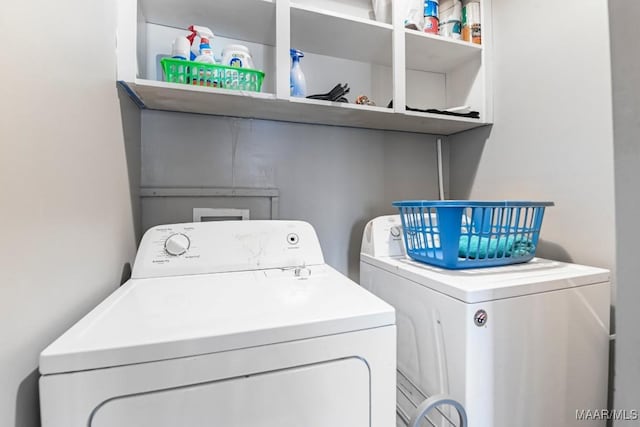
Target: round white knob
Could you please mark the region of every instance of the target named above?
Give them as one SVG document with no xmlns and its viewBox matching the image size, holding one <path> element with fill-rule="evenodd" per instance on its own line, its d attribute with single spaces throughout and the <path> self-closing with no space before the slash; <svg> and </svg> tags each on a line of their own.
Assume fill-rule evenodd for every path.
<svg viewBox="0 0 640 427">
<path fill-rule="evenodd" d="M 401 231 L 400 227 L 396 226 L 392 226 L 390 230 L 390 234 L 394 237 L 400 237 L 401 233 Z"/>
<path fill-rule="evenodd" d="M 175 256 L 179 256 L 183 254 L 188 250 L 190 246 L 190 242 L 189 238 L 185 235 L 180 233 L 176 233 L 168 237 L 165 242 L 165 251 L 170 255 Z"/>
</svg>

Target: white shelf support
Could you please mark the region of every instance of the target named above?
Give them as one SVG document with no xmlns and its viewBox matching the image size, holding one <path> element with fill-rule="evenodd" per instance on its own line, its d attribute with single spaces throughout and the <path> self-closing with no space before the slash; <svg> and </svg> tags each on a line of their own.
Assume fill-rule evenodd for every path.
<svg viewBox="0 0 640 427">
<path fill-rule="evenodd" d="M 392 4 L 392 20 L 394 29 L 392 38 L 393 48 L 392 46 L 393 67 L 393 108 L 396 113 L 404 113 L 406 105 L 406 76 L 405 59 L 406 53 L 405 48 L 404 19 L 401 10 L 401 2 L 395 0 Z"/>
<path fill-rule="evenodd" d="M 118 0 L 117 5 L 117 18 L 116 38 L 115 42 L 116 46 L 117 68 L 117 80 L 124 81 L 134 81 L 137 75 L 137 57 L 136 53 L 137 47 L 137 42 L 136 35 L 137 31 L 138 3 L 130 0 Z"/>
<path fill-rule="evenodd" d="M 291 23 L 290 0 L 276 0 L 276 92 L 277 99 L 289 99 L 290 95 L 290 55 Z"/>
<path fill-rule="evenodd" d="M 492 14 L 492 0 L 484 0 L 481 4 L 482 8 L 481 17 L 482 41 L 483 45 L 482 58 L 482 69 L 484 80 L 483 91 L 484 105 L 484 114 L 483 121 L 493 123 L 493 77 L 492 66 L 493 62 L 492 53 L 493 49 Z"/>
</svg>

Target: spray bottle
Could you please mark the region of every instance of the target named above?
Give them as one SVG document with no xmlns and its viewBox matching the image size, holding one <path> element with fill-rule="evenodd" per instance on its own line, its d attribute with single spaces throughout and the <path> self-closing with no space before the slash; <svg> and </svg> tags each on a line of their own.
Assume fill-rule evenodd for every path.
<svg viewBox="0 0 640 427">
<path fill-rule="evenodd" d="M 306 97 L 306 82 L 305 77 L 300 65 L 300 58 L 304 57 L 304 53 L 302 51 L 295 49 L 290 49 L 290 53 L 292 64 L 290 74 L 290 95 L 296 97 Z"/>
<path fill-rule="evenodd" d="M 215 64 L 216 62 L 213 55 L 213 51 L 210 45 L 210 41 L 214 36 L 213 32 L 209 28 L 201 26 L 192 25 L 188 28 L 191 33 L 187 38 L 190 42 L 192 46 L 191 55 L 191 59 L 197 62 Z M 196 35 L 200 38 L 199 48 L 196 55 L 193 51 L 194 42 Z"/>
</svg>

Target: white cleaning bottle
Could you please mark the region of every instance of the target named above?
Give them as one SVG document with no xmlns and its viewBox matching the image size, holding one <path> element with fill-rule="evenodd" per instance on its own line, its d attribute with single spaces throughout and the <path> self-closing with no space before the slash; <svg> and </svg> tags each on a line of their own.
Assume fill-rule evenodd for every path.
<svg viewBox="0 0 640 427">
<path fill-rule="evenodd" d="M 182 36 L 176 38 L 172 44 L 172 55 L 171 53 L 172 58 L 177 59 L 188 60 L 190 57 L 190 43 L 187 37 Z"/>
<path fill-rule="evenodd" d="M 300 58 L 304 57 L 304 53 L 302 51 L 295 49 L 290 49 L 290 52 L 292 63 L 290 74 L 290 95 L 296 97 L 306 97 L 306 82 L 304 74 L 300 65 Z"/>
</svg>

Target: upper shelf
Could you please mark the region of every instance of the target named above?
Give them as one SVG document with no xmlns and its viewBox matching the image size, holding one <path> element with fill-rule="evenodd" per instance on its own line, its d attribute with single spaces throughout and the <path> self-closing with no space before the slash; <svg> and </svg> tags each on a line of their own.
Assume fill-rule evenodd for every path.
<svg viewBox="0 0 640 427">
<path fill-rule="evenodd" d="M 389 130 L 448 135 L 486 125 L 480 120 L 417 112 L 398 113 L 383 107 L 374 107 L 314 100 L 302 98 L 278 99 L 272 94 L 227 90 L 139 79 L 134 82 L 120 82 L 142 107 L 151 109 L 271 120 Z"/>
<path fill-rule="evenodd" d="M 205 23 L 212 26 L 215 34 L 229 38 L 275 46 L 276 31 L 275 26 L 275 0 L 187 0 L 183 1 L 169 0 L 139 0 L 142 7 L 143 14 L 147 22 L 165 26 L 184 29 L 194 24 Z"/>
<path fill-rule="evenodd" d="M 445 73 L 470 60 L 480 57 L 482 50 L 482 46 L 477 44 L 442 37 L 437 35 L 433 35 L 409 29 L 405 29 L 406 68 L 415 70 Z"/>
<path fill-rule="evenodd" d="M 482 67 L 481 79 L 473 79 L 477 70 L 466 73 L 466 62 L 482 58 L 484 47 L 394 26 L 370 19 L 370 0 L 168 0 L 137 0 L 137 20 L 130 19 L 136 12 L 136 0 L 119 0 L 121 4 L 118 37 L 118 78 L 141 107 L 159 110 L 388 130 L 448 135 L 486 125 L 492 121 L 492 113 L 484 99 L 486 73 Z M 170 83 L 136 78 L 141 60 L 146 60 L 147 69 L 157 68 L 158 45 L 165 49 L 175 37 L 173 29 L 184 29 L 193 24 L 209 25 L 220 38 L 256 43 L 251 49 L 270 79 L 264 89 L 274 93 L 256 93 Z M 419 97 L 420 102 L 410 104 L 438 108 L 467 104 L 481 113 L 482 120 L 384 108 L 288 97 L 290 64 L 288 52 L 290 47 L 333 58 L 307 58 L 319 71 L 311 82 L 317 86 L 325 84 L 317 77 L 340 81 L 336 76 L 349 76 L 353 90 L 352 97 L 364 93 L 384 104 L 394 98 L 399 106 Z M 148 29 L 166 27 L 159 36 Z M 401 47 L 404 38 L 405 52 L 394 50 L 394 46 Z M 407 70 L 427 71 L 429 73 L 407 73 Z M 137 35 L 143 35 L 152 40 L 138 39 Z"/>
<path fill-rule="evenodd" d="M 293 3 L 291 3 L 291 46 L 298 49 L 318 54 L 390 66 L 392 59 L 392 25 L 367 19 Z"/>
</svg>

